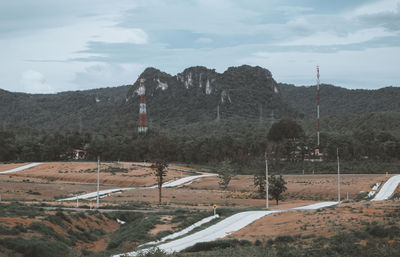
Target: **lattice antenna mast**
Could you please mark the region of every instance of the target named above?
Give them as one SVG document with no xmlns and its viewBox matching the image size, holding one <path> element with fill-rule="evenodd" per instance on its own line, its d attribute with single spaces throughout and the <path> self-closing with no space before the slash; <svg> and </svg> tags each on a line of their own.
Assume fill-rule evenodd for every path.
<svg viewBox="0 0 400 257">
<path fill-rule="evenodd" d="M 148 125 L 146 107 L 145 91 L 144 80 L 145 82 L 144 78 L 141 78 L 140 81 L 140 86 L 138 90 L 138 93 L 140 97 L 140 104 L 139 115 L 138 132 L 141 133 L 146 133 L 148 129 Z"/>
<path fill-rule="evenodd" d="M 319 66 L 317 66 L 317 146 L 319 150 L 320 148 L 320 81 Z"/>
</svg>

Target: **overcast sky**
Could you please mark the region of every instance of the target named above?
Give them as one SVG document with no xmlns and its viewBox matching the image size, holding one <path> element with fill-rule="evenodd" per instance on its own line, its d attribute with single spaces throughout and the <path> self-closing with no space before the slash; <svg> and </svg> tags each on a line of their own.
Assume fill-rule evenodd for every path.
<svg viewBox="0 0 400 257">
<path fill-rule="evenodd" d="M 400 86 L 400 0 L 336 0 L 332 1 L 310 0 L 111 0 L 0 0 L 0 88 L 11 91 L 35 93 L 46 93 L 132 84 L 146 67 L 154 67 L 173 75 L 191 66 L 201 65 L 222 72 L 229 67 L 245 64 L 261 66 L 270 70 L 277 81 L 299 85 L 315 85 L 315 66 L 320 64 L 321 82 L 349 88 L 362 88 L 373 89 L 388 86 Z"/>
</svg>

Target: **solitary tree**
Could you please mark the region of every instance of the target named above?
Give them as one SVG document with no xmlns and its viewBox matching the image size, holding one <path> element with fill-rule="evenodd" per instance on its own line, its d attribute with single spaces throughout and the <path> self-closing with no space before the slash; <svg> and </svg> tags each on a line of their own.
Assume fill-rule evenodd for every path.
<svg viewBox="0 0 400 257">
<path fill-rule="evenodd" d="M 270 175 L 269 182 L 269 186 L 268 191 L 272 198 L 276 200 L 276 204 L 278 205 L 278 201 L 282 199 L 282 193 L 283 193 L 287 190 L 286 183 L 281 174 L 279 177 L 278 177 L 274 175 Z"/>
<path fill-rule="evenodd" d="M 165 177 L 168 171 L 167 169 L 168 165 L 166 162 L 167 161 L 160 160 L 156 160 L 151 166 L 151 167 L 154 171 L 154 175 L 156 176 L 158 188 L 159 190 L 159 201 L 161 204 L 162 192 L 162 186 L 164 181 L 164 177 Z"/>
<path fill-rule="evenodd" d="M 221 180 L 218 182 L 220 187 L 221 188 L 224 190 L 227 188 L 233 175 L 233 170 L 229 162 L 230 161 L 223 161 L 220 168 L 218 172 L 219 173 L 218 178 Z"/>
</svg>

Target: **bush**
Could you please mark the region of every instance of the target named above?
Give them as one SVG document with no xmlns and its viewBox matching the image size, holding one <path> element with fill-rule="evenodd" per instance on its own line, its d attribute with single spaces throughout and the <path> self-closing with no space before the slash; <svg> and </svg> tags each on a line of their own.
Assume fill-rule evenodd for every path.
<svg viewBox="0 0 400 257">
<path fill-rule="evenodd" d="M 29 230 L 35 231 L 45 236 L 46 237 L 51 237 L 59 241 L 63 241 L 64 239 L 64 237 L 55 232 L 53 228 L 51 227 L 45 226 L 47 225 L 42 222 L 32 222 L 28 227 Z"/>
<path fill-rule="evenodd" d="M 376 226 L 367 227 L 366 231 L 371 235 L 375 237 L 383 238 L 387 237 L 392 238 L 400 236 L 400 230 L 398 227 L 394 226 L 393 226 L 389 228 L 385 228 L 381 226 L 375 225 Z"/>
<path fill-rule="evenodd" d="M 144 216 L 143 214 L 134 216 L 136 220 L 132 220 L 128 223 L 121 227 L 110 236 L 111 242 L 107 246 L 107 250 L 115 249 L 119 247 L 124 243 L 129 242 L 137 242 L 142 243 L 156 239 L 154 237 L 147 234 L 149 230 L 153 228 L 158 219 L 158 217 L 154 215 L 148 215 Z"/>
<path fill-rule="evenodd" d="M 197 243 L 194 245 L 183 250 L 185 252 L 196 252 L 209 251 L 217 249 L 222 249 L 235 247 L 240 246 L 250 246 L 251 242 L 247 240 L 241 240 L 234 239 L 230 240 L 220 240 L 208 242 L 203 242 Z"/>
<path fill-rule="evenodd" d="M 57 211 L 55 215 L 50 215 L 45 218 L 47 220 L 52 223 L 52 224 L 57 225 L 61 227 L 65 227 L 64 221 L 69 222 L 67 223 L 72 223 L 71 219 L 67 216 L 61 211 Z"/>
<path fill-rule="evenodd" d="M 27 206 L 19 203 L 20 202 L 13 202 L 9 204 L 6 204 L 0 203 L 0 216 L 3 217 L 24 217 L 24 216 L 28 217 L 33 218 L 37 216 L 42 215 L 44 214 L 43 210 L 39 208 L 35 208 L 31 206 Z"/>
<path fill-rule="evenodd" d="M 17 224 L 17 225 L 11 228 L 6 227 L 2 225 L 0 225 L 0 235 L 17 235 L 21 232 L 25 232 L 27 231 L 26 228 L 21 225 L 22 224 Z"/>
<path fill-rule="evenodd" d="M 290 243 L 295 241 L 295 240 L 292 236 L 286 235 L 282 235 L 284 236 L 280 236 L 276 237 L 275 242 L 278 243 Z"/>
<path fill-rule="evenodd" d="M 22 254 L 22 256 L 27 257 L 63 257 L 67 256 L 70 252 L 68 248 L 64 243 L 60 242 L 47 241 L 40 239 L 32 238 L 34 239 L 27 240 L 20 238 L 6 238 L 4 239 L 0 239 L 0 245 L 6 248 Z"/>
</svg>

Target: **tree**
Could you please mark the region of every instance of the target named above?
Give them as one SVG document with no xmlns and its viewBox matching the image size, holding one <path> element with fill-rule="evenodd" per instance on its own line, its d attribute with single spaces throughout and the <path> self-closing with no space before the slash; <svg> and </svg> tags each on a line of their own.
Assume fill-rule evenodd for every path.
<svg viewBox="0 0 400 257">
<path fill-rule="evenodd" d="M 221 189 L 222 188 L 224 190 L 227 188 L 233 176 L 233 170 L 231 166 L 229 161 L 223 161 L 221 164 L 221 166 L 218 172 L 218 177 L 220 180 L 218 183 Z"/>
<path fill-rule="evenodd" d="M 269 131 L 267 136 L 268 140 L 275 142 L 280 142 L 284 140 L 285 139 L 298 139 L 303 136 L 304 136 L 304 131 L 302 127 L 296 121 L 290 120 L 282 120 L 277 123 L 274 123 Z"/>
<path fill-rule="evenodd" d="M 256 173 L 258 174 L 254 174 L 254 186 L 257 187 L 258 187 L 258 192 L 260 193 L 264 193 L 265 191 L 266 179 L 266 175 L 263 171 L 261 172 Z"/>
<path fill-rule="evenodd" d="M 154 171 L 154 175 L 156 176 L 158 188 L 159 190 L 159 201 L 161 204 L 162 192 L 162 186 L 164 181 L 164 177 L 165 177 L 168 171 L 167 169 L 168 165 L 165 160 L 156 160 L 151 166 L 151 167 Z"/>
<path fill-rule="evenodd" d="M 272 198 L 276 200 L 277 205 L 278 205 L 278 201 L 282 199 L 282 193 L 283 193 L 287 190 L 286 183 L 281 174 L 279 177 L 278 177 L 274 175 L 270 175 L 269 182 L 269 189 L 268 191 Z"/>
</svg>

